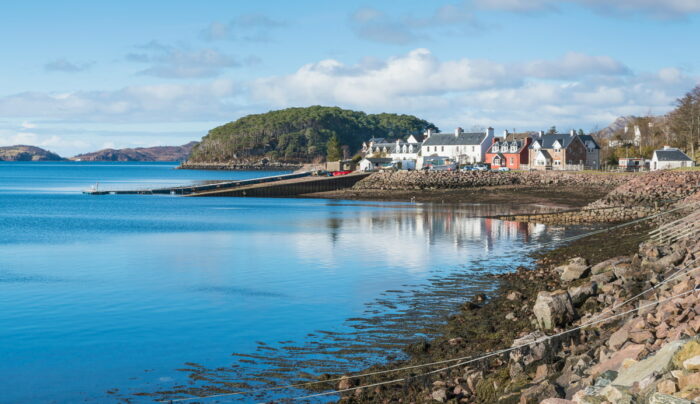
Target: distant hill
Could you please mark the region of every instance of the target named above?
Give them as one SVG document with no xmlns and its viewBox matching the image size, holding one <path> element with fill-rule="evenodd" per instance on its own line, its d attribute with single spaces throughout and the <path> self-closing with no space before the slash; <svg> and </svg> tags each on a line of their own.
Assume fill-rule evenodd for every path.
<svg viewBox="0 0 700 404">
<path fill-rule="evenodd" d="M 265 159 L 273 161 L 289 163 L 310 162 L 315 159 L 323 158 L 327 155 L 326 145 L 333 136 L 337 137 L 341 146 L 351 155 L 357 152 L 361 147 L 362 142 L 374 137 L 394 138 L 421 133 L 427 128 L 438 129 L 432 123 L 410 115 L 387 114 L 367 114 L 363 112 L 342 109 L 337 107 L 312 106 L 303 108 L 292 108 L 251 115 L 212 129 L 193 150 L 188 160 L 192 163 L 212 162 L 216 163 L 227 162 L 249 163 Z"/>
<path fill-rule="evenodd" d="M 106 149 L 94 152 L 76 155 L 70 160 L 89 161 L 119 161 L 123 162 L 132 161 L 156 162 L 173 161 L 183 161 L 187 159 L 192 149 L 199 142 L 193 141 L 181 146 L 161 146 L 145 148 Z"/>
<path fill-rule="evenodd" d="M 33 146 L 23 145 L 0 147 L 0 161 L 58 161 L 65 160 L 61 156 L 41 148 Z"/>
</svg>

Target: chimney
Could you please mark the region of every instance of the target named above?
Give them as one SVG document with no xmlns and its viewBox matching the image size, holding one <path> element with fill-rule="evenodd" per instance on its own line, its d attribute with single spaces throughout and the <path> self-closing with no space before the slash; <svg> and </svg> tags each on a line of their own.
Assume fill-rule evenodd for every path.
<svg viewBox="0 0 700 404">
<path fill-rule="evenodd" d="M 570 132 L 570 136 L 572 136 L 572 137 L 576 135 L 576 131 L 573 129 L 571 129 Z"/>
<path fill-rule="evenodd" d="M 663 150 L 668 150 L 672 149 L 670 146 L 666 145 L 664 145 L 663 148 Z"/>
<path fill-rule="evenodd" d="M 540 138 L 544 135 L 544 131 L 540 130 L 538 133 L 538 137 Z"/>
<path fill-rule="evenodd" d="M 432 128 L 428 128 L 430 129 L 427 129 L 424 133 L 425 138 L 430 138 L 430 137 L 432 133 Z"/>
<path fill-rule="evenodd" d="M 492 127 L 488 127 L 486 131 L 486 135 L 489 136 L 493 137 L 494 135 L 494 129 Z"/>
<path fill-rule="evenodd" d="M 463 131 L 464 130 L 460 127 L 457 127 L 454 132 L 455 133 L 455 137 L 458 137 Z"/>
<path fill-rule="evenodd" d="M 504 140 L 507 140 L 509 133 L 507 129 L 503 131 L 503 136 Z"/>
</svg>

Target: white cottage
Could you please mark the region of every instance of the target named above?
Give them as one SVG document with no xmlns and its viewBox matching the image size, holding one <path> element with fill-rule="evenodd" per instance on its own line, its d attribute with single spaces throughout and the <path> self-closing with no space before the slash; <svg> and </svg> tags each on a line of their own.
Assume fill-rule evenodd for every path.
<svg viewBox="0 0 700 404">
<path fill-rule="evenodd" d="M 650 167 L 652 171 L 685 167 L 690 167 L 694 166 L 694 161 L 679 149 L 666 146 L 664 146 L 663 149 L 655 150 L 652 157 Z"/>
<path fill-rule="evenodd" d="M 493 142 L 494 132 L 493 128 L 488 128 L 484 132 L 470 133 L 463 132 L 462 128 L 456 128 L 454 133 L 437 133 L 433 134 L 431 130 L 426 131 L 425 135 L 426 137 L 421 146 L 421 154 L 423 157 L 436 156 L 444 157 L 462 164 L 471 164 L 484 161 L 484 157 L 486 152 Z"/>
<path fill-rule="evenodd" d="M 380 143 L 373 139 L 363 144 L 363 151 L 366 157 L 384 157 L 389 158 L 394 162 L 396 167 L 403 169 L 415 169 L 417 160 L 421 149 L 421 143 L 412 135 L 405 140 L 399 139 L 393 142 L 389 142 L 382 138 Z"/>
</svg>

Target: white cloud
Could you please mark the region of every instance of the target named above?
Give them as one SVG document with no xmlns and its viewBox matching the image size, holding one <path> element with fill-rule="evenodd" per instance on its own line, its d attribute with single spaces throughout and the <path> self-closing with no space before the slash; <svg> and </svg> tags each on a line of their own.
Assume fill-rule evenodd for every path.
<svg viewBox="0 0 700 404">
<path fill-rule="evenodd" d="M 213 22 L 200 32 L 201 38 L 208 41 L 231 40 L 236 40 L 248 42 L 266 42 L 271 40 L 271 31 L 287 24 L 285 22 L 274 19 L 262 14 L 246 14 L 235 17 L 228 22 L 223 22 L 217 21 Z"/>
<path fill-rule="evenodd" d="M 240 62 L 234 57 L 210 48 L 200 49 L 193 49 L 183 46 L 176 46 L 166 45 L 153 41 L 145 45 L 139 46 L 139 52 L 130 53 L 125 57 L 128 61 L 150 65 L 138 73 L 141 74 L 166 78 L 189 78 L 212 77 L 220 75 L 227 69 L 240 66 Z"/>
<path fill-rule="evenodd" d="M 52 71 L 70 73 L 76 73 L 81 72 L 87 70 L 94 65 L 94 62 L 90 62 L 80 63 L 71 62 L 64 58 L 54 60 L 45 64 L 43 68 L 47 71 Z"/>
<path fill-rule="evenodd" d="M 9 117 L 38 117 L 43 120 L 52 119 L 67 121 L 100 122 L 117 122 L 130 121 L 151 122 L 156 121 L 167 122 L 192 120 L 197 121 L 219 119 L 230 116 L 234 108 L 234 97 L 238 96 L 233 81 L 226 79 L 221 79 L 208 82 L 195 84 L 163 84 L 125 87 L 114 91 L 101 90 L 64 93 L 26 92 L 0 97 L 0 116 Z"/>
<path fill-rule="evenodd" d="M 600 122 L 601 117 L 646 113 L 650 109 L 660 114 L 669 110 L 675 98 L 693 86 L 698 78 L 686 76 L 676 68 L 668 68 L 655 72 L 635 74 L 621 62 L 606 56 L 594 56 L 572 52 L 553 60 L 538 60 L 507 64 L 491 61 L 465 58 L 445 61 L 438 60 L 428 49 L 417 49 L 405 55 L 368 63 L 349 65 L 331 59 L 305 65 L 292 74 L 256 80 L 249 86 L 253 99 L 280 107 L 315 104 L 330 104 L 366 110 L 415 113 L 442 126 L 480 124 L 535 129 L 554 124 L 566 124 L 587 127 L 594 123 L 605 125 L 610 122 Z"/>
<path fill-rule="evenodd" d="M 657 18 L 680 18 L 690 14 L 700 13 L 700 1 L 695 0 L 573 0 L 474 0 L 473 4 L 478 8 L 520 12 L 529 12 L 546 10 L 550 11 L 557 10 L 557 6 L 566 3 L 577 4 L 604 13 L 617 15 L 644 14 Z"/>
<path fill-rule="evenodd" d="M 32 123 L 28 121 L 25 121 L 21 123 L 21 127 L 24 129 L 31 129 L 36 128 L 36 124 Z"/>
<path fill-rule="evenodd" d="M 418 17 L 411 15 L 405 15 L 398 17 L 387 14 L 377 9 L 369 7 L 357 9 L 350 17 L 351 28 L 361 38 L 376 42 L 403 45 L 430 38 L 432 33 L 439 31 L 447 31 L 451 34 L 459 33 L 463 34 L 476 32 L 481 26 L 470 9 L 468 3 L 463 2 L 452 4 L 447 4 L 439 7 L 431 14 Z"/>
<path fill-rule="evenodd" d="M 523 70 L 524 74 L 531 77 L 564 79 L 569 78 L 576 78 L 586 75 L 598 74 L 607 75 L 616 75 L 629 74 L 630 70 L 622 63 L 608 56 L 593 56 L 581 53 L 573 52 L 569 52 L 561 58 L 553 61 L 543 60 L 533 61 L 525 64 Z"/>
</svg>

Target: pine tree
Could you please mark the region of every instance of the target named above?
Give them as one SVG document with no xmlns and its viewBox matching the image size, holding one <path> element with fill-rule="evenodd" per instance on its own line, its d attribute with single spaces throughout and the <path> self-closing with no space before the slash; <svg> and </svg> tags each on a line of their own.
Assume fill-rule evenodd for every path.
<svg viewBox="0 0 700 404">
<path fill-rule="evenodd" d="M 331 162 L 340 160 L 342 155 L 342 148 L 337 136 L 333 134 L 327 143 L 326 148 L 327 146 L 327 161 Z"/>
</svg>

